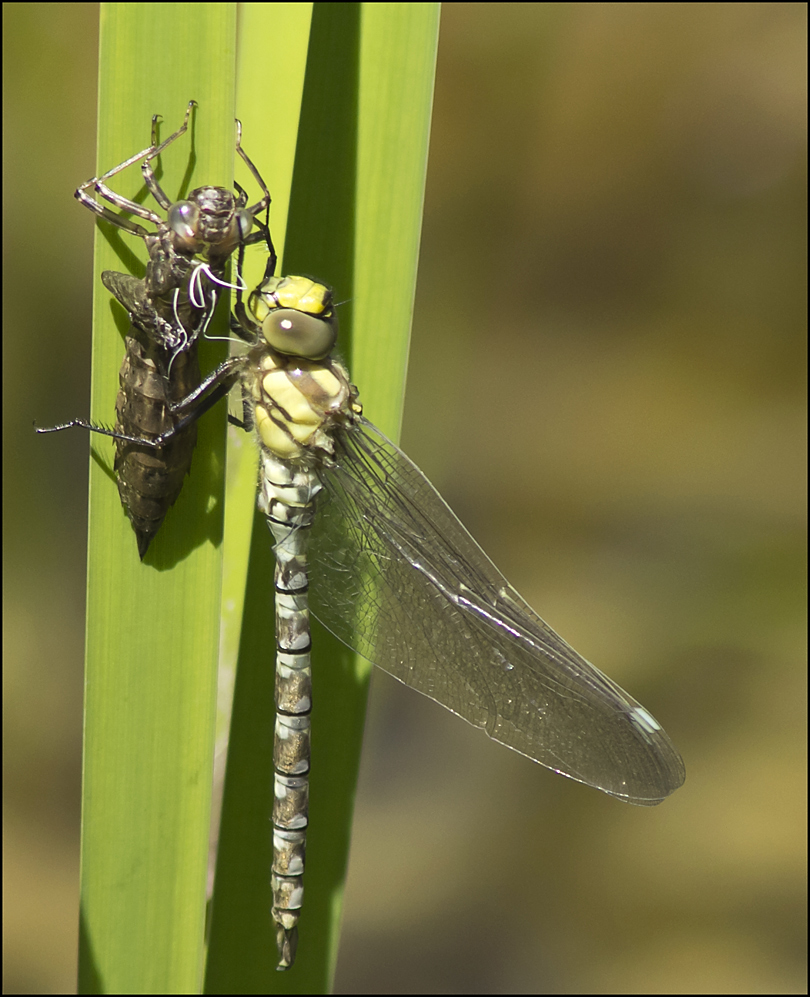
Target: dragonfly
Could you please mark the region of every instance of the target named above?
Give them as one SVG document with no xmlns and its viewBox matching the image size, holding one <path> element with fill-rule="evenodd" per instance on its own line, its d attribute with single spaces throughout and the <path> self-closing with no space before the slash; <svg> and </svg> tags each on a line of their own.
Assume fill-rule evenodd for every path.
<svg viewBox="0 0 810 997">
<path fill-rule="evenodd" d="M 102 272 L 102 282 L 129 313 L 131 325 L 119 378 L 115 428 L 110 430 L 79 419 L 37 431 L 52 432 L 76 426 L 113 436 L 116 442 L 115 468 L 120 498 L 135 531 L 139 554 L 142 560 L 168 511 L 178 497 L 191 464 L 197 434 L 195 420 L 179 426 L 171 407 L 191 393 L 202 382 L 196 347 L 214 314 L 221 286 L 229 286 L 224 275 L 228 259 L 237 247 L 265 240 L 271 260 L 276 257 L 268 227 L 270 195 L 263 178 L 241 146 L 241 123 L 237 120 L 236 150 L 263 192 L 261 198 L 248 208 L 246 191 L 236 183 L 236 193 L 222 187 L 204 186 L 192 190 L 186 199 L 172 202 L 155 177 L 153 162 L 187 130 L 195 100 L 188 104 L 182 125 L 160 144 L 157 139 L 158 114 L 152 117 L 151 145 L 103 174 L 84 182 L 74 193 L 81 204 L 120 229 L 143 239 L 149 255 L 144 278 L 111 271 Z M 147 189 L 166 216 L 114 192 L 107 181 L 139 161 Z M 90 194 L 91 190 L 116 208 L 154 224 L 155 232 L 117 213 Z M 169 432 L 166 444 L 156 447 L 145 444 Z"/>
<path fill-rule="evenodd" d="M 562 775 L 635 805 L 656 806 L 683 784 L 686 772 L 680 755 L 655 717 L 576 651 L 537 614 L 501 574 L 418 467 L 364 416 L 358 390 L 334 352 L 339 327 L 331 288 L 309 277 L 274 275 L 275 260 L 269 262 L 263 279 L 244 302 L 239 288 L 231 326 L 248 345 L 245 355 L 229 357 L 173 410 L 182 421 L 197 418 L 236 384 L 241 386 L 247 418 L 260 450 L 258 504 L 268 523 L 275 551 L 276 697 L 273 822 L 272 913 L 281 970 L 294 964 L 302 903 L 308 812 L 312 694 L 310 612 L 349 647 L 406 685 L 426 695 L 502 744 Z M 162 445 L 172 431 L 152 443 Z"/>
</svg>

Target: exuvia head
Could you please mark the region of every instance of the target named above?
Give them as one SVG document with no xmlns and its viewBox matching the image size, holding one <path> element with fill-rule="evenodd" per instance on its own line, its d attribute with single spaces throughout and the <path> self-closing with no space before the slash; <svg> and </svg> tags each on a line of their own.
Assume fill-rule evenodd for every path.
<svg viewBox="0 0 810 997">
<path fill-rule="evenodd" d="M 207 186 L 195 189 L 190 194 L 188 199 L 175 202 L 168 211 L 168 224 L 174 236 L 176 248 L 182 253 L 195 254 L 210 250 L 213 255 L 227 256 L 250 235 L 254 219 L 253 215 L 243 207 L 239 207 L 232 193 L 224 188 Z"/>
</svg>

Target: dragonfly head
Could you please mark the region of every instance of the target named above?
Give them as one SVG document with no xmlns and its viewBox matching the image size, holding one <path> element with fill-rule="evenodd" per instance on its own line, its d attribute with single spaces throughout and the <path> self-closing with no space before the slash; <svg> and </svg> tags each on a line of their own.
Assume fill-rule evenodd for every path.
<svg viewBox="0 0 810 997">
<path fill-rule="evenodd" d="M 308 277 L 290 276 L 282 278 L 272 276 L 250 294 L 247 309 L 269 346 L 278 353 L 313 360 L 322 360 L 330 354 L 335 345 L 338 325 L 332 302 L 332 290 Z"/>
</svg>

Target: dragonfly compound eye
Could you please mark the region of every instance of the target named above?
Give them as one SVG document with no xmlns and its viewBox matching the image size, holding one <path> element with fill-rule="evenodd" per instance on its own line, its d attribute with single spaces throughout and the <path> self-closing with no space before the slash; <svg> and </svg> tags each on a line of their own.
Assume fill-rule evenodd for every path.
<svg viewBox="0 0 810 997">
<path fill-rule="evenodd" d="M 262 334 L 270 346 L 279 353 L 315 360 L 324 359 L 332 350 L 336 341 L 337 323 L 335 316 L 320 318 L 292 309 L 281 308 L 269 311 L 262 323 Z"/>
<path fill-rule="evenodd" d="M 197 252 L 200 244 L 199 236 L 200 212 L 199 207 L 190 201 L 182 200 L 172 205 L 168 212 L 168 225 L 178 241 L 177 250 L 183 252 Z"/>
<path fill-rule="evenodd" d="M 238 209 L 235 214 L 235 218 L 239 233 L 239 242 L 243 241 L 250 235 L 253 223 L 253 216 L 247 209 Z"/>
</svg>

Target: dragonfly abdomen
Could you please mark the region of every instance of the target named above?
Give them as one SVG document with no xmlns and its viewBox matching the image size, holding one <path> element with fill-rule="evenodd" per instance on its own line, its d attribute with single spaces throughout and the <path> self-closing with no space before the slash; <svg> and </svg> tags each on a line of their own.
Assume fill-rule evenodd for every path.
<svg viewBox="0 0 810 997">
<path fill-rule="evenodd" d="M 273 860 L 271 882 L 273 894 L 272 912 L 280 956 L 279 969 L 289 968 L 294 961 L 297 942 L 297 924 L 303 900 L 303 879 L 308 811 L 310 756 L 310 717 L 312 701 L 310 650 L 311 644 L 308 604 L 308 572 L 306 547 L 314 512 L 315 497 L 322 486 L 313 470 L 296 467 L 263 451 L 259 505 L 275 538 L 276 669 L 275 692 L 276 713 L 274 743 Z"/>
</svg>

